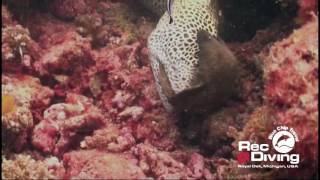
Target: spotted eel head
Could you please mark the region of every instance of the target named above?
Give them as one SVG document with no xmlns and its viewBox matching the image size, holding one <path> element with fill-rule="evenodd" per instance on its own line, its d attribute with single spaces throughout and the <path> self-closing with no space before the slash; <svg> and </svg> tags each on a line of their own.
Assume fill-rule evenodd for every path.
<svg viewBox="0 0 320 180">
<path fill-rule="evenodd" d="M 214 37 L 217 35 L 217 21 L 215 8 L 212 4 L 211 0 L 174 0 L 172 7 L 172 14 L 173 22 L 169 24 L 170 18 L 166 10 L 166 0 L 158 1 L 147 0 L 149 3 L 156 2 L 164 7 L 163 14 L 156 27 L 149 37 L 148 44 L 151 63 L 160 96 L 166 108 L 170 111 L 172 107 L 168 100 L 171 97 L 183 91 L 198 86 L 194 82 L 196 72 L 199 61 L 198 54 L 199 50 L 199 46 L 197 43 L 197 33 L 202 30 L 207 32 Z"/>
</svg>

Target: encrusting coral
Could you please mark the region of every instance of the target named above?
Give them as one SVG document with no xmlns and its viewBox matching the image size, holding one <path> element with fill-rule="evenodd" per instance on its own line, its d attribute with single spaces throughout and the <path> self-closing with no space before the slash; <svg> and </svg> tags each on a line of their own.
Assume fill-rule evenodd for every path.
<svg viewBox="0 0 320 180">
<path fill-rule="evenodd" d="M 2 157 L 2 176 L 1 174 L 2 179 L 54 179 L 56 178 L 48 168 L 48 167 L 43 161 L 39 161 L 32 159 L 30 155 L 18 154 L 20 155 L 15 155 L 15 157 L 14 158 L 9 160 L 4 157 Z"/>
<path fill-rule="evenodd" d="M 312 20 L 293 32 L 288 38 L 274 44 L 271 48 L 270 53 L 266 56 L 265 63 L 265 98 L 270 107 L 274 109 L 274 113 L 276 120 L 274 125 L 286 125 L 295 129 L 299 137 L 299 143 L 297 143 L 295 151 L 301 155 L 301 159 L 302 165 L 307 167 L 311 170 L 316 168 L 317 164 L 316 160 L 318 155 L 317 149 L 318 139 L 318 95 L 319 97 L 318 81 L 319 61 L 318 56 L 319 54 L 318 49 L 319 45 L 318 36 L 318 17 L 314 15 Z M 304 172 L 308 175 L 308 169 Z"/>
<path fill-rule="evenodd" d="M 53 91 L 47 87 L 41 85 L 39 79 L 30 76 L 24 75 L 6 75 L 2 75 L 2 139 L 4 143 L 5 147 L 10 147 L 16 150 L 21 150 L 24 145 L 26 145 L 27 137 L 28 132 L 32 129 L 37 120 L 36 116 L 44 108 L 49 104 L 53 95 Z"/>
</svg>

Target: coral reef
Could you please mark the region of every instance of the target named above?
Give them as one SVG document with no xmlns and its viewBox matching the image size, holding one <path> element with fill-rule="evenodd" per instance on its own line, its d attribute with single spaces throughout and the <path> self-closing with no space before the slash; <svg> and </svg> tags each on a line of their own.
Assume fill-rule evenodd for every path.
<svg viewBox="0 0 320 180">
<path fill-rule="evenodd" d="M 60 41 L 59 44 L 51 46 L 50 48 L 46 49 L 43 56 L 36 63 L 36 70 L 41 74 L 53 73 L 70 71 L 70 69 L 77 69 L 78 66 L 86 66 L 86 64 L 90 64 L 90 60 L 91 60 L 89 52 L 90 48 L 90 44 L 87 40 L 82 38 L 81 36 L 74 32 L 63 32 L 65 33 Z"/>
<path fill-rule="evenodd" d="M 282 125 L 286 125 L 294 128 L 299 135 L 299 139 L 300 143 L 297 144 L 296 151 L 302 156 L 301 163 L 311 169 L 315 169 L 317 165 L 316 160 L 318 156 L 317 146 L 318 144 L 318 110 L 318 96 L 319 91 L 318 86 L 318 66 L 319 62 L 318 55 L 319 55 L 318 50 L 319 45 L 318 38 L 318 18 L 314 15 L 312 20 L 299 29 L 295 31 L 287 38 L 274 44 L 265 60 L 265 77 L 266 81 L 265 86 L 265 98 L 267 102 L 275 111 L 276 120 L 275 124 Z"/>
<path fill-rule="evenodd" d="M 43 119 L 40 123 L 36 125 L 33 131 L 32 144 L 37 148 L 44 152 L 49 153 L 54 152 L 52 153 L 56 155 L 60 155 L 70 148 L 72 145 L 77 143 L 77 139 L 81 138 L 81 134 L 89 133 L 100 126 L 104 124 L 103 120 L 103 116 L 98 109 L 91 105 L 90 101 L 85 97 L 73 94 L 68 94 L 66 99 L 66 103 L 55 104 L 51 106 L 45 110 Z"/>
<path fill-rule="evenodd" d="M 25 75 L 12 75 L 7 74 L 2 76 L 2 118 L 2 140 L 9 139 L 13 139 L 18 138 L 14 141 L 8 140 L 2 142 L 9 147 L 11 146 L 18 151 L 26 144 L 27 135 L 29 130 L 31 130 L 36 122 L 36 115 L 44 108 L 49 105 L 50 102 L 53 95 L 53 91 L 47 87 L 42 86 L 37 78 Z"/>
<path fill-rule="evenodd" d="M 124 154 L 116 154 L 106 153 L 99 151 L 93 150 L 88 151 L 79 151 L 67 153 L 64 155 L 63 160 L 66 165 L 66 170 L 67 168 L 68 173 L 66 177 L 73 179 L 93 179 L 91 178 L 100 179 L 145 179 L 146 176 L 137 164 L 137 162 L 132 156 Z"/>
<path fill-rule="evenodd" d="M 40 52 L 41 50 L 37 43 L 31 39 L 29 31 L 20 25 L 8 25 L 2 29 L 2 69 L 5 71 L 11 71 L 18 70 L 24 67 L 28 69 L 31 69 L 34 61 L 40 57 Z"/>
<path fill-rule="evenodd" d="M 307 22 L 313 18 L 312 15 L 313 17 L 312 13 L 317 13 L 318 11 L 318 1 L 314 0 L 299 0 L 298 3 L 300 7 L 299 10 L 299 21 L 303 22 L 303 23 Z"/>
<path fill-rule="evenodd" d="M 271 172 L 267 171 L 261 172 L 263 171 L 253 171 L 249 169 L 239 169 L 238 166 L 238 162 L 234 160 L 229 161 L 225 159 L 220 158 L 218 159 L 214 159 L 213 158 L 212 163 L 216 169 L 216 173 L 213 175 L 214 179 L 254 179 L 252 180 L 259 179 L 270 179 L 274 177 L 277 177 L 273 174 L 272 170 Z"/>
<path fill-rule="evenodd" d="M 120 128 L 113 124 L 109 124 L 106 128 L 100 129 L 94 132 L 93 136 L 88 136 L 82 141 L 80 146 L 83 148 L 90 149 L 105 149 L 110 152 L 122 152 L 128 150 L 134 145 L 136 144 L 135 139 L 132 134 L 129 130 L 128 128 L 124 128 L 120 129 Z"/>
<path fill-rule="evenodd" d="M 79 15 L 83 14 L 89 11 L 90 11 L 90 0 L 55 0 L 50 4 L 50 6 L 49 8 L 51 13 L 61 19 L 69 20 L 74 18 Z"/>
<path fill-rule="evenodd" d="M 154 147 L 150 145 L 146 144 L 139 144 L 133 149 L 133 153 L 138 157 L 139 161 L 139 165 L 143 171 L 147 174 L 149 174 L 153 177 L 157 177 L 161 179 L 197 179 L 206 178 L 210 179 L 211 175 L 210 171 L 204 167 L 204 158 L 200 155 L 196 153 L 191 154 L 189 159 L 186 164 L 185 164 L 174 159 L 169 153 L 160 151 Z"/>
<path fill-rule="evenodd" d="M 3 157 L 2 158 L 2 175 L 1 175 L 3 179 L 54 179 L 56 178 L 49 169 L 47 165 L 42 161 L 37 161 L 31 158 L 29 155 L 20 154 L 14 156 L 13 160 L 9 160 Z"/>
<path fill-rule="evenodd" d="M 286 169 L 284 170 L 274 169 L 270 171 L 261 170 L 239 169 L 237 161 L 218 158 L 213 160 L 213 164 L 217 167 L 215 177 L 223 179 L 243 178 L 256 179 L 268 179 L 273 177 L 284 178 L 290 177 L 294 179 L 307 179 L 316 176 L 316 169 L 318 165 L 317 159 L 318 155 L 317 149 L 318 141 L 318 52 L 318 22 L 317 17 L 313 14 L 313 19 L 301 27 L 295 30 L 291 35 L 284 39 L 273 44 L 268 51 L 262 51 L 258 56 L 263 60 L 264 82 L 264 105 L 257 108 L 251 114 L 241 131 L 237 131 L 233 126 L 229 135 L 235 139 L 233 143 L 234 148 L 238 149 L 238 141 L 245 140 L 256 143 L 266 143 L 271 145 L 268 136 L 273 129 L 280 125 L 285 125 L 294 129 L 298 133 L 299 141 L 296 145 L 294 152 L 300 154 L 301 160 L 298 169 Z M 235 150 L 233 155 L 237 157 L 238 150 Z"/>
</svg>

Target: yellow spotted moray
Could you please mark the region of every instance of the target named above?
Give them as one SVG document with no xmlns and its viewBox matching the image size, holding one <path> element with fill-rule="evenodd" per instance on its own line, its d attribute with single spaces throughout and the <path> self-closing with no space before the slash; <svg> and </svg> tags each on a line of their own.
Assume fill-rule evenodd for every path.
<svg viewBox="0 0 320 180">
<path fill-rule="evenodd" d="M 148 42 L 149 54 L 154 75 L 160 96 L 165 107 L 168 111 L 179 110 L 185 111 L 203 107 L 209 104 L 220 104 L 226 100 L 221 97 L 228 97 L 232 92 L 227 89 L 234 85 L 234 79 L 236 79 L 236 69 L 237 63 L 231 52 L 222 44 L 216 40 L 218 31 L 217 8 L 214 0 L 173 0 L 170 15 L 167 10 L 167 0 L 140 0 L 143 5 L 158 15 L 162 15 L 156 27 L 149 37 Z M 225 71 L 235 71 L 233 76 L 225 78 L 223 74 L 233 74 L 232 72 L 225 73 Z M 204 44 L 202 51 L 199 43 Z M 222 78 L 215 78 L 220 75 Z M 172 22 L 169 21 L 172 16 Z"/>
</svg>

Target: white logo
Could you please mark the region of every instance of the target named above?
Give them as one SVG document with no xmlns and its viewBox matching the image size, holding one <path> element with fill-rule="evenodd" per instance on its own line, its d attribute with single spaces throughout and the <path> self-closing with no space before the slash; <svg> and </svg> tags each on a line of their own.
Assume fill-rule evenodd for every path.
<svg viewBox="0 0 320 180">
<path fill-rule="evenodd" d="M 286 126 L 278 126 L 268 137 L 272 142 L 273 147 L 277 152 L 285 154 L 285 153 L 289 153 L 294 147 L 295 146 L 295 142 L 299 142 L 297 134 L 294 130 L 293 128 L 290 128 Z"/>
<path fill-rule="evenodd" d="M 300 161 L 300 155 L 295 153 L 288 153 L 293 150 L 295 145 L 299 140 L 297 134 L 294 129 L 286 126 L 279 126 L 274 130 L 272 131 L 268 137 L 268 139 L 272 141 L 272 145 L 276 153 L 270 151 L 269 144 L 261 144 L 253 143 L 249 141 L 239 141 L 238 148 L 239 152 L 237 156 L 238 163 L 239 163 L 238 167 L 245 168 L 297 168 Z M 273 161 L 280 163 L 284 164 L 273 165 L 275 164 L 249 164 L 247 163 L 262 162 L 275 162 Z"/>
<path fill-rule="evenodd" d="M 272 141 L 272 142 L 274 149 L 280 153 L 287 153 L 291 151 L 294 147 L 295 143 L 295 139 L 293 135 L 293 134 L 288 131 L 279 131 L 273 136 Z"/>
</svg>

